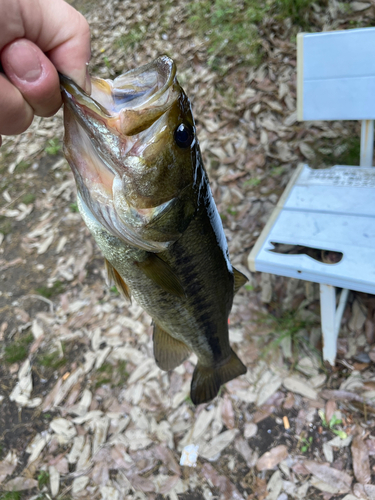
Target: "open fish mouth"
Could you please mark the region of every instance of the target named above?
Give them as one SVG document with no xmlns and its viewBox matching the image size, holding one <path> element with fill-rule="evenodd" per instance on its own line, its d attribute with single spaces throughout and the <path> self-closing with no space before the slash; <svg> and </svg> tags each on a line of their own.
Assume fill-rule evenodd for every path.
<svg viewBox="0 0 375 500">
<path fill-rule="evenodd" d="M 106 123 L 108 129 L 116 133 L 132 136 L 146 129 L 156 120 L 170 108 L 178 96 L 178 89 L 174 84 L 176 72 L 176 67 L 172 59 L 166 56 L 161 56 L 151 63 L 129 71 L 112 80 L 92 77 L 92 92 L 90 97 L 69 78 L 61 75 L 60 80 L 63 92 L 68 98 L 69 105 L 78 113 L 78 108 L 89 117 L 95 118 Z"/>
<path fill-rule="evenodd" d="M 142 228 L 166 210 L 191 182 L 190 173 L 184 176 L 172 171 L 172 164 L 178 155 L 184 161 L 179 150 L 177 156 L 174 151 L 174 121 L 179 120 L 183 113 L 191 118 L 191 131 L 194 125 L 187 99 L 176 79 L 176 65 L 168 56 L 161 56 L 151 63 L 129 71 L 113 80 L 92 77 L 92 92 L 90 96 L 69 78 L 59 75 L 64 105 L 65 139 L 65 154 L 75 176 L 81 208 L 88 212 L 112 234 L 132 244 L 149 251 L 163 251 L 168 243 L 166 235 L 156 235 L 157 241 L 147 241 L 141 234 Z"/>
</svg>

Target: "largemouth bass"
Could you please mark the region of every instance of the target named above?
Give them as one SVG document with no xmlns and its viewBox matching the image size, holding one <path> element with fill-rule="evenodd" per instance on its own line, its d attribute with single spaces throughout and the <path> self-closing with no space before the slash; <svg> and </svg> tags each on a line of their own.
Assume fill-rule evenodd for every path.
<svg viewBox="0 0 375 500">
<path fill-rule="evenodd" d="M 176 66 L 170 58 L 163 56 L 151 63 L 125 73 L 112 81 L 92 77 L 91 97 L 67 77 L 61 77 L 65 128 L 64 151 L 76 179 L 79 211 L 104 255 L 108 277 L 125 297 L 135 299 L 153 319 L 153 344 L 156 363 L 162 370 L 171 370 L 178 366 L 194 351 L 198 358 L 191 384 L 191 398 L 194 404 L 206 402 L 216 397 L 221 385 L 246 372 L 246 368 L 230 347 L 228 335 L 228 319 L 235 292 L 248 279 L 231 265 L 221 220 L 214 202 L 203 165 L 190 103 L 176 77 Z"/>
</svg>

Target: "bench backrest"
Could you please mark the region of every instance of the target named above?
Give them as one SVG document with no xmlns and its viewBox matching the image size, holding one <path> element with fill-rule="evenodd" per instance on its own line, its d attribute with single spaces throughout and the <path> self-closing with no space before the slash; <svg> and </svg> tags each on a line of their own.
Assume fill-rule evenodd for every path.
<svg viewBox="0 0 375 500">
<path fill-rule="evenodd" d="M 297 114 L 299 120 L 375 120 L 375 27 L 342 31 L 315 33 L 300 33 L 297 37 Z"/>
</svg>

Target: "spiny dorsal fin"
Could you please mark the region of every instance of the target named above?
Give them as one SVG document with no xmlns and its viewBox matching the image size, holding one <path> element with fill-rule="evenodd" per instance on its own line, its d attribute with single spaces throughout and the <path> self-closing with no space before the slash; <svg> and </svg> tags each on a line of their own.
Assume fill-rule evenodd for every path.
<svg viewBox="0 0 375 500">
<path fill-rule="evenodd" d="M 221 385 L 241 375 L 246 373 L 247 369 L 235 353 L 232 350 L 229 358 L 223 365 L 216 367 L 217 366 L 206 367 L 202 366 L 198 363 L 194 371 L 191 384 L 191 400 L 196 405 L 207 402 L 215 398 L 219 391 Z"/>
<path fill-rule="evenodd" d="M 157 366 L 163 370 L 167 371 L 175 368 L 181 364 L 190 354 L 189 348 L 182 342 L 172 337 L 159 326 L 154 323 L 153 339 L 154 351 L 154 355 Z"/>
<path fill-rule="evenodd" d="M 169 293 L 176 296 L 181 297 L 185 296 L 184 290 L 179 279 L 168 264 L 155 254 L 150 253 L 144 262 L 137 262 L 138 267 L 143 271 L 146 276 L 163 289 Z"/>
<path fill-rule="evenodd" d="M 242 273 L 235 268 L 233 266 L 234 282 L 234 294 L 236 294 L 241 286 L 243 286 L 248 280 L 248 278 Z"/>
<path fill-rule="evenodd" d="M 106 282 L 110 288 L 114 283 L 118 291 L 123 297 L 131 301 L 131 293 L 129 287 L 114 267 L 109 263 L 107 259 L 105 259 L 105 267 L 107 278 Z"/>
</svg>

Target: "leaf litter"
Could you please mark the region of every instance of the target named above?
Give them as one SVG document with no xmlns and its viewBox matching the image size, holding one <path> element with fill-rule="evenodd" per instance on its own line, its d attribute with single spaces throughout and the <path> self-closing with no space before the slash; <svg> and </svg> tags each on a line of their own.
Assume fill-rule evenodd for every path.
<svg viewBox="0 0 375 500">
<path fill-rule="evenodd" d="M 343 318 L 336 367 L 329 371 L 319 363 L 320 344 L 318 290 L 315 284 L 246 271 L 246 258 L 299 160 L 320 168 L 326 166 L 319 148 L 327 150 L 336 141 L 358 136 L 358 125 L 352 122 L 301 124 L 295 120 L 295 44 L 289 41 L 293 32 L 290 24 L 267 17 L 262 21 L 265 55 L 260 67 L 231 66 L 224 77 L 207 64 L 206 42 L 188 30 L 186 2 L 149 4 L 99 0 L 91 3 L 85 13 L 92 27 L 93 73 L 108 77 L 144 63 L 165 52 L 176 59 L 180 80 L 192 101 L 203 155 L 229 244 L 233 264 L 250 277 L 249 285 L 237 294 L 231 316 L 231 340 L 249 369 L 246 375 L 228 383 L 216 401 L 194 409 L 189 399 L 189 382 L 196 359 L 192 357 L 172 373 L 161 372 L 154 364 L 149 316 L 135 304 L 126 304 L 116 291 L 106 289 L 101 256 L 75 209 L 75 181 L 57 147 L 62 136 L 62 111 L 51 119 L 36 119 L 28 131 L 17 137 L 5 137 L 0 156 L 2 198 L 0 206 L 1 338 L 6 347 L 30 330 L 34 338 L 23 361 L 0 365 L 0 489 L 23 491 L 26 499 L 39 495 L 38 476 L 43 470 L 49 477 L 43 493 L 56 497 L 117 499 L 144 498 L 223 498 L 283 500 L 291 498 L 375 498 L 375 406 L 374 339 L 375 303 L 371 295 L 352 293 Z M 327 11 L 316 5 L 315 30 L 348 28 L 352 19 L 366 26 L 374 8 L 357 6 L 350 15 L 332 0 Z M 128 48 L 115 42 L 135 26 L 150 26 Z M 23 202 L 23 196 L 29 191 L 38 193 L 32 202 Z M 287 324 L 285 310 L 293 312 L 294 324 Z M 277 335 L 284 337 L 278 349 Z"/>
</svg>

